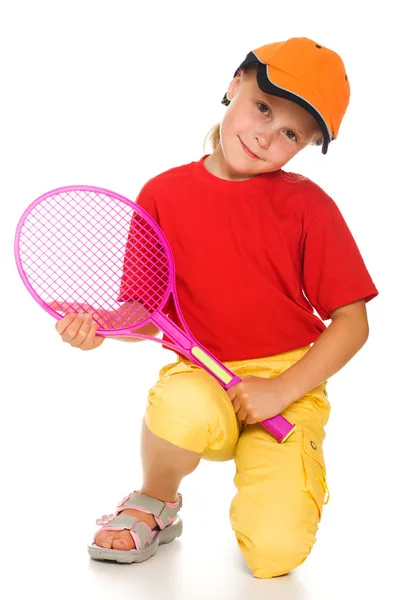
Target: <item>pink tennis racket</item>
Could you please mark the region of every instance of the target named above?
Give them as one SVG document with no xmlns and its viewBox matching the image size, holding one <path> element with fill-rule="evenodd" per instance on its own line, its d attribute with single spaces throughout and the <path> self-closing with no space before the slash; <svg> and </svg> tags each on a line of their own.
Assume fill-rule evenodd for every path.
<svg viewBox="0 0 400 600">
<path fill-rule="evenodd" d="M 88 186 L 70 186 L 53 190 L 41 196 L 26 209 L 18 224 L 15 237 L 15 257 L 19 273 L 27 289 L 35 299 L 49 314 L 58 319 L 69 309 L 75 312 L 89 312 L 98 325 L 97 336 L 127 336 L 149 339 L 161 343 L 184 356 L 210 373 L 226 390 L 242 381 L 196 340 L 190 332 L 180 309 L 177 296 L 173 255 L 167 240 L 157 223 L 137 204 L 109 190 Z M 280 442 L 285 441 L 296 427 L 280 415 L 261 422 L 269 433 Z M 134 332 L 148 322 L 154 323 L 172 342 Z M 182 326 L 178 327 L 163 313 L 171 294 Z"/>
</svg>

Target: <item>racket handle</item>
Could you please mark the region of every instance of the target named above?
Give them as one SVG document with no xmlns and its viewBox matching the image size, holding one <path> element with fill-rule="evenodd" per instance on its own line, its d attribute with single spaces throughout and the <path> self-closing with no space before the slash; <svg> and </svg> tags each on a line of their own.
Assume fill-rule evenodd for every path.
<svg viewBox="0 0 400 600">
<path fill-rule="evenodd" d="M 223 365 L 223 364 L 199 343 L 195 339 L 191 334 L 188 334 L 183 331 L 167 317 L 162 313 L 158 312 L 151 315 L 151 321 L 175 342 L 177 350 L 196 364 L 200 366 L 214 376 L 225 389 L 238 383 L 242 380 Z"/>
<path fill-rule="evenodd" d="M 241 378 L 232 372 L 200 344 L 190 335 L 188 335 L 181 330 L 162 313 L 157 313 L 152 316 L 151 320 L 165 333 L 174 339 L 178 349 L 191 360 L 210 373 L 222 386 L 226 390 L 241 382 Z M 292 424 L 281 415 L 277 415 L 260 423 L 278 442 L 282 442 L 286 441 L 296 426 Z"/>
<path fill-rule="evenodd" d="M 221 363 L 200 345 L 195 345 L 191 350 L 194 360 L 218 379 L 226 390 L 241 382 L 241 378 L 230 371 Z M 278 442 L 285 442 L 294 430 L 297 427 L 281 415 L 277 415 L 260 423 Z"/>
<path fill-rule="evenodd" d="M 277 416 L 265 420 L 260 423 L 278 442 L 285 442 L 288 438 L 296 429 L 296 425 L 290 423 L 286 418 L 281 415 L 275 415 Z"/>
</svg>

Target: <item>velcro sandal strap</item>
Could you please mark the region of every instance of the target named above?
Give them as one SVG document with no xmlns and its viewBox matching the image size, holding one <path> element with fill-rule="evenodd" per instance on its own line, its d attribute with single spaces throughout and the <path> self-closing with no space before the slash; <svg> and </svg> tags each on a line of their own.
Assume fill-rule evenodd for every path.
<svg viewBox="0 0 400 600">
<path fill-rule="evenodd" d="M 148 545 L 154 539 L 150 528 L 144 523 L 132 516 L 124 514 L 126 515 L 119 515 L 113 518 L 103 529 L 119 530 L 128 529 L 135 543 L 136 550 L 140 550 Z"/>
<path fill-rule="evenodd" d="M 132 509 L 134 508 L 153 515 L 161 530 L 173 522 L 179 511 L 182 506 L 182 496 L 178 493 L 177 501 L 173 503 L 169 502 L 163 502 L 140 493 L 133 493 L 123 504 L 118 507 L 118 512 L 127 509 Z"/>
</svg>

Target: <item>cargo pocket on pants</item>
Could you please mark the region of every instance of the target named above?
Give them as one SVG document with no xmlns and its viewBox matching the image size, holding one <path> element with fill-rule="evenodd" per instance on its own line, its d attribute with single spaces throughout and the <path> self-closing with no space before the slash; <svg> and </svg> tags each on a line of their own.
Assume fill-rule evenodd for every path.
<svg viewBox="0 0 400 600">
<path fill-rule="evenodd" d="M 322 450 L 322 440 L 317 434 L 309 429 L 305 428 L 302 431 L 302 445 L 301 452 L 302 456 L 305 480 L 305 489 L 311 496 L 317 506 L 320 520 L 322 514 L 323 506 L 329 502 L 329 492 L 327 484 L 325 463 Z"/>
</svg>

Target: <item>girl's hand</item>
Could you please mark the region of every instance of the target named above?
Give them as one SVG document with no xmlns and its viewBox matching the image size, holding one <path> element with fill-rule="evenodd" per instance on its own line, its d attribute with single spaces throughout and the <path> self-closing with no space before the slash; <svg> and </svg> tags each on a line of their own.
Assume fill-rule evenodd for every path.
<svg viewBox="0 0 400 600">
<path fill-rule="evenodd" d="M 243 421 L 248 425 L 261 422 L 266 419 L 271 418 L 281 413 L 287 406 L 285 402 L 284 390 L 278 377 L 268 379 L 255 376 L 245 376 L 240 383 L 227 390 L 228 395 L 231 400 L 236 414 L 239 420 Z"/>
<path fill-rule="evenodd" d="M 69 306 L 55 302 L 50 305 L 53 309 L 67 312 L 64 317 L 58 320 L 55 327 L 64 342 L 68 343 L 73 347 L 79 348 L 84 351 L 93 349 L 99 347 L 104 341 L 106 337 L 96 336 L 96 332 L 99 326 L 97 322 L 93 319 L 91 315 L 87 313 L 85 314 L 74 312 L 77 308 L 72 304 Z"/>
</svg>

